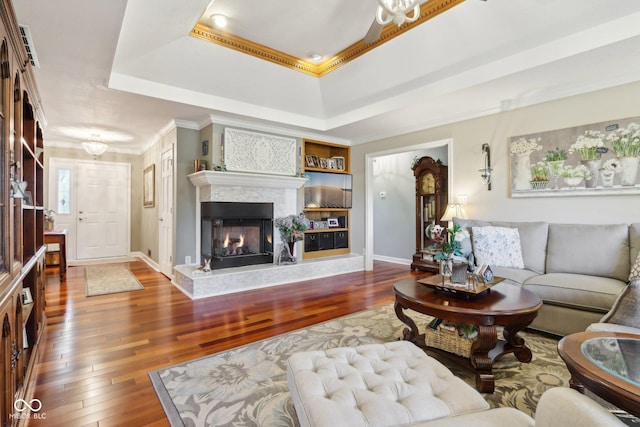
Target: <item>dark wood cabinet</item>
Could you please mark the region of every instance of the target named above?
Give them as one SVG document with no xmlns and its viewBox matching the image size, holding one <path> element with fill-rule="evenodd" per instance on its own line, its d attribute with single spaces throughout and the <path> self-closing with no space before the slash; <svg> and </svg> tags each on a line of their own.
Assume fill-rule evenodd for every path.
<svg viewBox="0 0 640 427">
<path fill-rule="evenodd" d="M 416 249 L 411 266 L 411 270 L 423 270 L 437 273 L 439 269 L 437 262 L 433 261 L 433 253 L 427 249 L 433 242 L 429 234 L 429 230 L 435 223 L 447 228 L 447 222 L 440 221 L 445 212 L 448 201 L 448 167 L 429 157 L 425 156 L 418 160 L 413 167 L 415 179 L 415 185 Z"/>
<path fill-rule="evenodd" d="M 0 1 L 0 229 L 2 237 L 0 245 L 0 322 L 2 326 L 0 349 L 0 425 L 7 427 L 26 424 L 30 414 L 16 411 L 14 402 L 32 397 L 33 378 L 39 346 L 45 328 L 44 227 L 44 143 L 41 123 L 45 122 L 34 77 L 10 2 Z"/>
</svg>

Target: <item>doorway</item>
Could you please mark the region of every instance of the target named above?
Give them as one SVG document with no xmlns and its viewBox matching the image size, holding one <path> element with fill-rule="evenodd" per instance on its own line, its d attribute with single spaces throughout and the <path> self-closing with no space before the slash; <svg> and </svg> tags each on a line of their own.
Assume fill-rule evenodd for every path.
<svg viewBox="0 0 640 427">
<path fill-rule="evenodd" d="M 172 278 L 173 253 L 173 147 L 162 153 L 161 159 L 161 178 L 159 204 L 159 243 L 159 255 L 158 260 L 160 272 L 169 278 Z"/>
<path fill-rule="evenodd" d="M 128 256 L 130 243 L 130 193 L 131 181 L 130 164 L 108 162 L 51 158 L 49 163 L 48 208 L 55 212 L 55 229 L 67 229 L 67 255 L 69 262 Z"/>
<path fill-rule="evenodd" d="M 415 250 L 415 183 L 411 169 L 411 157 L 414 153 L 419 156 L 426 154 L 445 157 L 450 166 L 452 162 L 452 139 L 446 139 L 380 152 L 365 154 L 365 270 L 372 270 L 374 258 L 394 262 L 404 263 L 407 254 L 412 254 Z M 406 168 L 407 179 L 406 186 L 402 191 L 408 191 L 404 198 L 406 203 L 394 199 L 400 189 L 378 185 L 376 180 L 381 177 L 373 175 L 381 164 L 389 162 L 390 166 L 386 169 L 396 174 L 396 168 Z M 395 252 L 384 255 L 376 252 L 375 238 L 376 234 L 379 239 L 389 231 L 389 224 L 394 224 L 394 238 L 401 241 L 390 244 Z M 449 194 L 451 194 L 452 182 L 452 168 L 449 166 Z M 399 237 L 401 229 L 406 233 L 405 238 Z M 412 262 L 410 255 L 406 263 Z M 405 225 L 403 229 L 399 224 Z"/>
</svg>

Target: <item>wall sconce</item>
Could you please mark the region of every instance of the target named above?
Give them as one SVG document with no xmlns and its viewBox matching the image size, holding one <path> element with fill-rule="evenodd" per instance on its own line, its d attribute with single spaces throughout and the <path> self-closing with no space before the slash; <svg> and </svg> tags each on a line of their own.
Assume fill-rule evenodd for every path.
<svg viewBox="0 0 640 427">
<path fill-rule="evenodd" d="M 482 151 L 485 155 L 484 160 L 484 168 L 480 169 L 479 170 L 483 184 L 487 185 L 487 188 L 490 192 L 491 188 L 491 177 L 492 173 L 490 153 L 490 146 L 485 142 L 482 146 Z"/>
</svg>

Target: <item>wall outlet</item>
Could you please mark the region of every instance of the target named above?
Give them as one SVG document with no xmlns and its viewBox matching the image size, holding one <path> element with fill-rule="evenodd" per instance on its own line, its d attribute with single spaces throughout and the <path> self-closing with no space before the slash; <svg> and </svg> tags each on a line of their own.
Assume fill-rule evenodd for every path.
<svg viewBox="0 0 640 427">
<path fill-rule="evenodd" d="M 191 263 L 191 256 L 185 256 L 185 264 L 190 265 Z"/>
<path fill-rule="evenodd" d="M 379 198 L 382 199 L 386 199 L 387 194 L 386 191 L 381 191 L 379 194 Z"/>
</svg>

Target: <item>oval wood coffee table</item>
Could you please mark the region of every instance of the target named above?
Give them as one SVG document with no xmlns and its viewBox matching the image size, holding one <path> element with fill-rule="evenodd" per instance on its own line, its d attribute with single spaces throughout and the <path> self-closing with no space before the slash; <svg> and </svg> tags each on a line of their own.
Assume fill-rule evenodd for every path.
<svg viewBox="0 0 640 427">
<path fill-rule="evenodd" d="M 581 392 L 586 388 L 610 403 L 640 418 L 640 335 L 609 332 L 597 332 L 580 332 L 566 336 L 558 342 L 558 353 L 565 363 L 571 375 L 570 386 Z"/>
<path fill-rule="evenodd" d="M 542 305 L 540 298 L 531 292 L 521 289 L 517 286 L 506 283 L 500 283 L 492 287 L 489 292 L 473 299 L 458 298 L 454 295 L 438 291 L 419 283 L 417 277 L 400 280 L 394 284 L 395 300 L 395 311 L 398 318 L 410 328 L 403 330 L 403 339 L 410 341 L 426 350 L 442 354 L 462 365 L 476 371 L 476 388 L 481 392 L 493 392 L 495 386 L 492 368 L 493 362 L 505 354 L 512 353 L 524 364 L 532 360 L 532 353 L 518 333 L 533 321 Z M 478 336 L 471 348 L 471 354 L 469 359 L 426 345 L 424 334 L 420 334 L 415 322 L 403 312 L 407 309 L 448 321 L 477 325 Z M 504 326 L 503 334 L 504 340 L 498 340 L 497 336 L 496 325 Z"/>
</svg>

